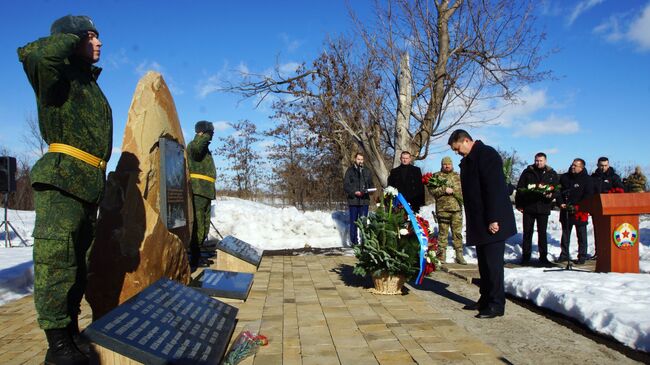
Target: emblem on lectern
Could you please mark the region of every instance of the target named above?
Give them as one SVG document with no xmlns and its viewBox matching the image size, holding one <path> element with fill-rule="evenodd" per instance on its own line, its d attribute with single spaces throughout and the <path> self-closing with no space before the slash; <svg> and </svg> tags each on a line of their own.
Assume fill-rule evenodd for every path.
<svg viewBox="0 0 650 365">
<path fill-rule="evenodd" d="M 632 224 L 628 223 L 623 223 L 614 230 L 613 235 L 614 242 L 618 248 L 626 250 L 634 246 L 638 239 L 638 232 L 636 228 Z"/>
</svg>

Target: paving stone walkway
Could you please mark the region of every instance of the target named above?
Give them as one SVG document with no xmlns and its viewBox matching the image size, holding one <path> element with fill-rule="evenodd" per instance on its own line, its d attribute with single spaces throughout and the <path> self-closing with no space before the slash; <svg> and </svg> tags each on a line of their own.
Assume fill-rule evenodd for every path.
<svg viewBox="0 0 650 365">
<path fill-rule="evenodd" d="M 570 364 L 574 363 L 625 364 L 638 362 L 579 333 L 509 301 L 506 317 L 486 321 L 473 318 L 474 313 L 461 310 L 462 305 L 471 302 L 478 294 L 477 287 L 470 284 L 478 275 L 475 266 L 445 265 L 445 272 L 439 272 L 426 279 L 426 286 L 407 288 L 408 294 L 393 296 L 375 295 L 369 290 L 371 282 L 352 274 L 355 257 L 335 255 L 308 255 L 304 256 L 264 256 L 247 301 L 228 303 L 239 308 L 238 321 L 233 338 L 243 329 L 258 331 L 269 337 L 269 345 L 262 348 L 257 355 L 244 361 L 243 365 L 346 364 L 360 365 L 369 364 Z M 0 307 L 0 364 L 41 364 L 46 350 L 44 334 L 36 325 L 33 297 L 29 296 Z M 82 329 L 90 323 L 91 314 L 88 306 L 84 301 L 80 320 Z"/>
<path fill-rule="evenodd" d="M 470 364 L 500 364 L 507 362 L 497 350 L 489 346 L 436 310 L 420 296 L 414 294 L 385 296 L 373 294 L 368 290 L 370 283 L 351 274 L 355 260 L 352 256 L 267 256 L 263 258 L 247 301 L 229 303 L 239 308 L 238 321 L 234 336 L 245 328 L 258 331 L 269 337 L 269 345 L 262 348 L 257 355 L 241 362 L 248 365 L 339 364 L 428 364 L 447 363 Z M 41 364 L 46 350 L 45 337 L 36 324 L 33 297 L 29 296 L 0 307 L 0 364 Z M 90 323 L 90 309 L 84 301 L 80 326 L 85 327 Z"/>
</svg>

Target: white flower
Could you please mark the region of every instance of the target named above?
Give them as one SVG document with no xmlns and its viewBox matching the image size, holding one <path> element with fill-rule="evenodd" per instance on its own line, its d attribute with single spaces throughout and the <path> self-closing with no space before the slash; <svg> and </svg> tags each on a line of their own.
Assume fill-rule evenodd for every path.
<svg viewBox="0 0 650 365">
<path fill-rule="evenodd" d="M 399 235 L 404 236 L 404 235 L 408 235 L 408 233 L 409 233 L 407 229 L 403 228 L 399 230 Z"/>
<path fill-rule="evenodd" d="M 366 218 L 366 225 L 370 225 L 370 219 L 368 218 Z"/>
<path fill-rule="evenodd" d="M 387 186 L 384 191 L 384 196 L 388 195 L 393 196 L 397 196 L 398 194 L 398 190 L 395 188 L 391 186 Z"/>
<path fill-rule="evenodd" d="M 381 203 L 377 203 L 376 206 L 376 207 L 380 207 L 381 205 Z"/>
<path fill-rule="evenodd" d="M 426 256 L 426 259 L 427 263 L 431 263 L 431 258 L 428 256 Z"/>
<path fill-rule="evenodd" d="M 536 184 L 528 184 L 528 189 L 534 189 L 536 186 Z"/>
</svg>

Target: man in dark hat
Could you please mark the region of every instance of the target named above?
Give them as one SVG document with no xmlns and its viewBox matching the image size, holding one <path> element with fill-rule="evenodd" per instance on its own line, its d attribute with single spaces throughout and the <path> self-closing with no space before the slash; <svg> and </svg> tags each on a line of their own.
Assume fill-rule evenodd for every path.
<svg viewBox="0 0 650 365">
<path fill-rule="evenodd" d="M 102 43 L 98 37 L 99 33 L 90 17 L 69 15 L 56 20 L 51 27 L 51 35 L 37 40 L 18 49 L 18 56 L 36 96 L 41 136 L 49 146 L 48 152 L 35 163 L 30 175 L 34 192 L 36 216 L 34 231 L 34 298 L 39 325 L 45 332 L 49 346 L 45 359 L 45 364 L 84 364 L 88 362 L 89 343 L 80 336 L 77 319 L 80 312 L 80 303 L 85 291 L 87 270 L 86 255 L 94 238 L 97 209 L 104 190 L 106 161 L 110 158 L 112 147 L 112 114 L 109 104 L 96 81 L 101 70 L 93 65 L 99 60 Z"/>
<path fill-rule="evenodd" d="M 188 160 L 193 197 L 194 217 L 192 236 L 190 243 L 190 265 L 194 271 L 197 266 L 208 267 L 207 260 L 201 259 L 201 246 L 207 237 L 210 226 L 211 201 L 216 198 L 215 180 L 216 182 L 216 170 L 211 152 L 208 147 L 213 137 L 214 131 L 213 124 L 207 121 L 198 121 L 195 126 L 195 130 L 196 134 L 193 140 L 187 145 Z"/>
</svg>

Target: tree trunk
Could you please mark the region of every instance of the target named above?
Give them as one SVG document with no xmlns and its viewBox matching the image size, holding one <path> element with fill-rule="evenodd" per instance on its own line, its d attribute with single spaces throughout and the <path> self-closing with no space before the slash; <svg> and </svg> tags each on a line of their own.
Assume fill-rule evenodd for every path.
<svg viewBox="0 0 650 365">
<path fill-rule="evenodd" d="M 402 151 L 408 151 L 417 157 L 419 150 L 412 149 L 411 139 L 409 129 L 409 124 L 412 107 L 412 79 L 409 58 L 409 53 L 404 53 L 400 61 L 397 85 L 398 83 L 398 101 L 396 117 L 395 134 L 395 154 L 393 158 L 393 167 L 400 166 L 400 158 Z"/>
</svg>

